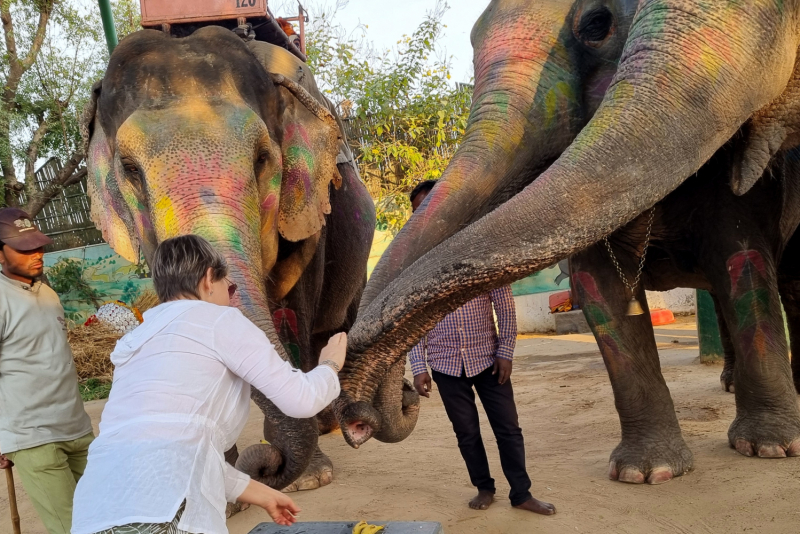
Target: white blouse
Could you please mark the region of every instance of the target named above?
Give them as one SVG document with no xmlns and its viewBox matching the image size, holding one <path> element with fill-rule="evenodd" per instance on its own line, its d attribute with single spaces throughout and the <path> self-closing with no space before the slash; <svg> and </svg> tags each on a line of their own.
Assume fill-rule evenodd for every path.
<svg viewBox="0 0 800 534">
<path fill-rule="evenodd" d="M 224 452 L 234 445 L 248 418 L 250 403 L 250 385 L 258 389 L 289 417 L 302 418 L 313 417 L 335 399 L 340 390 L 336 372 L 328 366 L 319 366 L 306 375 L 282 360 L 264 333 L 234 308 L 219 306 L 197 300 L 181 300 L 164 303 L 144 313 L 144 323 L 120 340 L 110 358 L 115 367 L 111 394 L 101 417 L 99 437 L 90 446 L 87 467 L 75 490 L 72 534 L 91 534 L 111 527 L 134 523 L 162 523 L 172 521 L 184 499 L 186 504 L 178 529 L 197 534 L 226 534 L 225 503 L 241 496 L 250 479 L 224 461 Z"/>
</svg>

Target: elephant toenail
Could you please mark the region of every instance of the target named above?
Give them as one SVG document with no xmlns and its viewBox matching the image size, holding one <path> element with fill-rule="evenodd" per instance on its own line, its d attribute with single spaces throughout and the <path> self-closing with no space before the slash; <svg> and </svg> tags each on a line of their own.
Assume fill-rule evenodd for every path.
<svg viewBox="0 0 800 534">
<path fill-rule="evenodd" d="M 754 452 L 752 444 L 748 441 L 744 439 L 735 439 L 735 449 L 742 455 L 750 457 L 754 456 Z"/>
<path fill-rule="evenodd" d="M 769 444 L 767 445 L 761 445 L 758 450 L 758 456 L 764 458 L 786 458 L 786 452 L 782 446 L 775 444 Z"/>
<path fill-rule="evenodd" d="M 645 481 L 645 477 L 643 473 L 638 469 L 633 467 L 624 467 L 620 472 L 619 477 L 619 481 L 627 483 L 638 484 L 643 484 Z"/>
<path fill-rule="evenodd" d="M 616 463 L 615 461 L 611 461 L 609 464 L 608 471 L 608 476 L 610 480 L 618 480 L 619 476 Z"/>
<path fill-rule="evenodd" d="M 800 439 L 796 439 L 796 440 L 792 442 L 786 451 L 787 456 L 794 457 L 800 456 Z"/>
<path fill-rule="evenodd" d="M 648 484 L 655 485 L 662 484 L 669 481 L 673 479 L 674 475 L 671 469 L 667 467 L 661 467 L 653 469 L 647 479 Z"/>
</svg>

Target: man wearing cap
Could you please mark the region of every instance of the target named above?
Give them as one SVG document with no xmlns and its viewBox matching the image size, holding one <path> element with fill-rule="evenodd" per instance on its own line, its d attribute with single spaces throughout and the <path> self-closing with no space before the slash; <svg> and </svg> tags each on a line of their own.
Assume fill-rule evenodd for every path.
<svg viewBox="0 0 800 534">
<path fill-rule="evenodd" d="M 93 439 L 91 423 L 80 398 L 72 354 L 68 341 L 63 309 L 56 293 L 38 279 L 43 273 L 44 246 L 52 241 L 39 231 L 25 212 L 15 208 L 1 208 L 0 214 L 0 385 L 0 469 L 7 469 L 15 465 L 25 489 L 50 534 L 69 534 L 72 521 L 72 500 L 77 481 L 84 473 L 89 445 Z"/>
</svg>

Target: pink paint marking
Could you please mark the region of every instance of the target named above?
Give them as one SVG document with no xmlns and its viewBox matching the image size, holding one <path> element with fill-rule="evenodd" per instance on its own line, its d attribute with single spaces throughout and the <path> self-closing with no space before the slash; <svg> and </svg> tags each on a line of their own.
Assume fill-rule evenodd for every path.
<svg viewBox="0 0 800 534">
<path fill-rule="evenodd" d="M 311 142 L 307 131 L 301 124 L 297 123 L 291 123 L 286 126 L 286 139 L 293 139 L 297 136 L 299 136 L 307 146 L 311 146 Z"/>
<path fill-rule="evenodd" d="M 587 272 L 581 271 L 572 274 L 572 280 L 575 285 L 580 290 L 593 301 L 596 302 L 605 304 L 605 301 L 600 292 L 592 275 Z"/>
<path fill-rule="evenodd" d="M 277 203 L 277 195 L 274 193 L 270 193 L 264 200 L 261 204 L 261 210 L 268 211 L 273 209 Z"/>
<path fill-rule="evenodd" d="M 766 267 L 764 260 L 760 253 L 755 250 L 745 250 L 734 254 L 728 260 L 726 264 L 729 274 L 731 282 L 731 293 L 734 297 L 738 292 L 738 284 L 745 271 L 745 267 L 749 264 L 755 268 L 762 278 L 767 279 Z M 752 289 L 752 286 L 746 289 Z"/>
</svg>

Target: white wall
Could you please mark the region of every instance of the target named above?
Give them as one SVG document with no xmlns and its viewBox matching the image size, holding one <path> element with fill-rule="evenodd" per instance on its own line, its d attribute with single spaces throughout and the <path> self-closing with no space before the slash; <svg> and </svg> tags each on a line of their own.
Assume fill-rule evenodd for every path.
<svg viewBox="0 0 800 534">
<path fill-rule="evenodd" d="M 555 332 L 555 320 L 549 309 L 549 296 L 555 292 L 548 292 L 514 297 L 516 308 L 518 333 L 548 333 Z M 677 315 L 687 315 L 695 313 L 695 289 L 678 288 L 667 292 L 655 292 L 647 291 L 648 306 L 652 309 L 659 308 L 667 308 Z"/>
<path fill-rule="evenodd" d="M 547 292 L 514 297 L 516 309 L 517 323 L 518 333 L 538 333 L 555 332 L 555 320 L 549 309 L 549 296 L 555 292 Z"/>
</svg>

